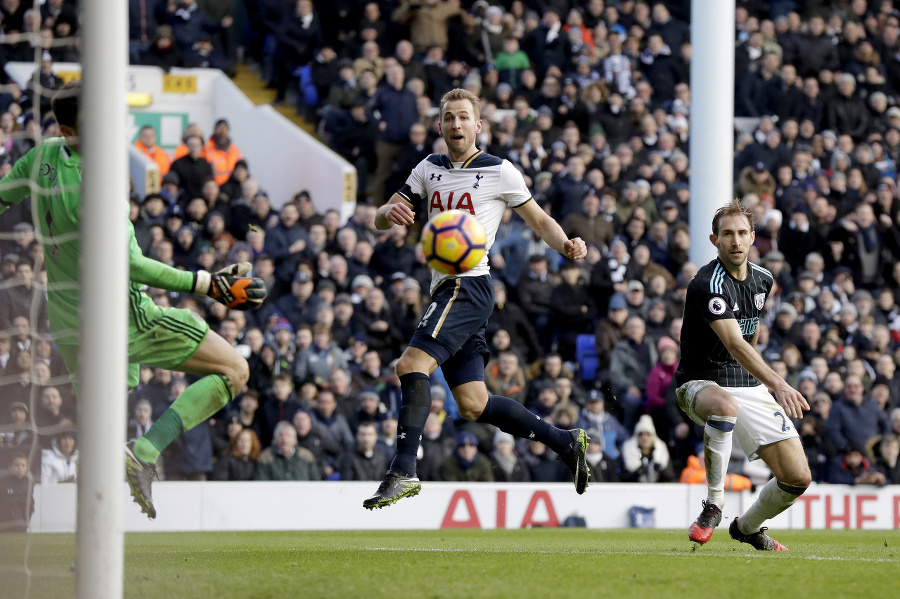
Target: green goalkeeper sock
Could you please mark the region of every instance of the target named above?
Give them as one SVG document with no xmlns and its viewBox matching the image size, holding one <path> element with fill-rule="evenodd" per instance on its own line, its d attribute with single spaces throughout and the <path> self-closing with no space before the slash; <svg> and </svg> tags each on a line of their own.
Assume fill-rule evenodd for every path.
<svg viewBox="0 0 900 599">
<path fill-rule="evenodd" d="M 162 451 L 179 435 L 206 420 L 233 399 L 234 393 L 229 379 L 222 374 L 207 375 L 189 386 L 150 428 L 145 435 L 135 442 L 134 453 L 139 459 L 154 464 Z"/>
</svg>

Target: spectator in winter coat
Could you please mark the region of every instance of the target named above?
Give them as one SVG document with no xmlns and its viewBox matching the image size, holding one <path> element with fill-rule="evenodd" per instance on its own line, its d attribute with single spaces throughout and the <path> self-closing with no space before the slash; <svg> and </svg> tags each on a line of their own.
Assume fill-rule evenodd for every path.
<svg viewBox="0 0 900 599">
<path fill-rule="evenodd" d="M 863 449 L 855 444 L 851 444 L 844 453 L 838 455 L 832 460 L 828 482 L 834 484 L 846 484 L 851 485 L 862 484 L 885 485 L 886 481 L 885 475 L 874 467 L 864 455 Z"/>
<path fill-rule="evenodd" d="M 76 447 L 76 436 L 74 431 L 69 430 L 59 433 L 53 441 L 51 449 L 42 450 L 41 461 L 41 484 L 52 484 L 66 482 L 76 482 L 78 467 L 78 451 Z"/>
<path fill-rule="evenodd" d="M 614 416 L 605 411 L 605 399 L 602 391 L 594 389 L 588 393 L 585 406 L 581 411 L 576 426 L 585 430 L 592 429 L 601 433 L 603 438 L 603 454 L 614 460 L 619 458 L 622 445 L 628 437 L 628 432 Z"/>
<path fill-rule="evenodd" d="M 635 428 L 635 434 L 623 444 L 622 453 L 623 466 L 622 471 L 622 481 L 627 482 L 670 482 L 676 479 L 671 465 L 668 450 L 664 442 L 657 437 L 655 427 L 649 415 L 642 415 Z"/>
<path fill-rule="evenodd" d="M 624 405 L 624 426 L 630 429 L 637 420 L 637 413 L 646 390 L 647 378 L 657 359 L 657 349 L 645 339 L 646 326 L 642 317 L 634 315 L 628 318 L 625 327 L 625 337 L 618 341 L 613 349 L 610 362 L 610 384 L 614 394 Z"/>
<path fill-rule="evenodd" d="M 494 478 L 498 482 L 531 482 L 530 474 L 527 463 L 515 452 L 515 440 L 513 436 L 498 430 L 495 436 L 493 450 L 490 455 Z"/>
<path fill-rule="evenodd" d="M 856 374 L 851 374 L 846 377 L 844 388 L 844 394 L 843 399 L 833 404 L 828 420 L 828 430 L 834 447 L 840 450 L 849 446 L 865 447 L 869 440 L 880 434 L 887 434 L 891 428 L 886 413 L 877 404 L 874 399 L 865 397 L 863 382 Z"/>
<path fill-rule="evenodd" d="M 471 431 L 463 431 L 457 435 L 455 452 L 442 463 L 441 474 L 443 480 L 448 481 L 473 482 L 491 482 L 495 480 L 490 460 L 478 451 L 478 440 Z"/>
<path fill-rule="evenodd" d="M 259 441 L 254 432 L 249 429 L 243 429 L 231 442 L 230 451 L 220 456 L 214 467 L 212 480 L 245 481 L 254 480 L 256 475 L 257 460 L 260 454 L 261 449 Z"/>
<path fill-rule="evenodd" d="M 337 468 L 341 476 L 341 480 L 380 480 L 387 468 L 387 459 L 383 453 L 376 449 L 377 437 L 376 425 L 372 422 L 366 422 L 360 424 L 357 430 L 355 447 L 345 452 L 338 463 Z"/>
<path fill-rule="evenodd" d="M 303 406 L 293 389 L 291 376 L 286 373 L 280 373 L 274 377 L 272 385 L 271 398 L 263 404 L 261 411 L 261 421 L 263 434 L 262 443 L 271 443 L 277 424 L 284 421 L 290 422 L 298 411 L 302 410 Z"/>
<path fill-rule="evenodd" d="M 297 447 L 296 431 L 291 423 L 282 421 L 278 423 L 274 433 L 274 440 L 272 445 L 260 453 L 256 473 L 256 480 L 283 481 L 303 481 L 320 480 L 320 474 L 313 455 L 309 450 Z"/>
<path fill-rule="evenodd" d="M 179 158 L 172 163 L 170 171 L 178 175 L 179 187 L 184 189 L 189 198 L 201 197 L 204 183 L 213 177 L 212 167 L 201 154 L 203 150 L 203 140 L 198 136 L 189 136 L 185 142 L 188 150 L 188 154 Z"/>
<path fill-rule="evenodd" d="M 668 336 L 664 336 L 657 342 L 657 350 L 659 359 L 647 378 L 646 389 L 647 398 L 646 411 L 656 421 L 657 415 L 664 419 L 666 408 L 666 392 L 678 366 L 678 347 L 676 342 Z"/>
</svg>

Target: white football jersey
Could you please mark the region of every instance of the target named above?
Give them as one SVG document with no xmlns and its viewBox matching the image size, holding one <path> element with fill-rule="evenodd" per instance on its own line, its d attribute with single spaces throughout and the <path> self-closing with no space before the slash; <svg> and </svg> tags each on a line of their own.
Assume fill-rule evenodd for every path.
<svg viewBox="0 0 900 599">
<path fill-rule="evenodd" d="M 446 154 L 431 154 L 419 163 L 412 171 L 405 184 L 398 194 L 409 202 L 414 211 L 427 208 L 429 221 L 436 213 L 452 210 L 464 210 L 474 215 L 484 228 L 486 235 L 486 249 L 490 249 L 495 239 L 498 228 L 506 208 L 519 208 L 533 199 L 522 175 L 509 161 L 480 151 L 463 163 L 451 163 Z M 458 276 L 478 276 L 490 273 L 487 253 L 475 268 L 459 275 L 447 275 L 433 270 L 431 289 L 432 293 L 444 280 Z"/>
</svg>

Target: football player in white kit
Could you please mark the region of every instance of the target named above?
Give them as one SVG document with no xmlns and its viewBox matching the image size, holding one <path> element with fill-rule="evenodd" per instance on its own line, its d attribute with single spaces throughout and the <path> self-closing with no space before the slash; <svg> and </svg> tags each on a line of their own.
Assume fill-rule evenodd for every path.
<svg viewBox="0 0 900 599">
<path fill-rule="evenodd" d="M 362 504 L 368 509 L 381 508 L 417 494 L 422 488 L 416 475 L 416 455 L 431 404 L 429 375 L 440 365 L 463 418 L 493 425 L 515 436 L 539 440 L 555 452 L 573 475 L 578 494 L 586 489 L 589 470 L 584 456 L 589 440 L 584 430 L 564 430 L 554 427 L 512 399 L 489 394 L 484 383 L 484 368 L 488 354 L 484 328 L 495 304 L 487 254 L 475 268 L 459 275 L 433 274 L 431 289 L 432 300 L 396 367 L 401 382 L 402 400 L 398 423 L 397 452 L 377 492 Z M 542 210 L 533 199 L 522 176 L 509 161 L 486 154 L 474 145 L 482 127 L 479 98 L 464 89 L 453 89 L 440 100 L 440 129 L 448 148 L 448 155 L 431 155 L 417 165 L 402 188 L 377 213 L 375 224 L 380 231 L 396 225 L 413 225 L 416 209 L 427 208 L 429 217 L 446 210 L 464 210 L 475 216 L 485 229 L 488 250 L 493 242 L 505 208 L 513 207 L 546 243 L 570 260 L 582 260 L 586 255 L 586 245 L 581 238 L 568 239 L 559 224 Z"/>
</svg>

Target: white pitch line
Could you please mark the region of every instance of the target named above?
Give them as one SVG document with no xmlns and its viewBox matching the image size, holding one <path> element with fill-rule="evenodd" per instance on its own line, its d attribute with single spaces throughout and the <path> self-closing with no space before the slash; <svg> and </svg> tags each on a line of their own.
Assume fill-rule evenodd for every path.
<svg viewBox="0 0 900 599">
<path fill-rule="evenodd" d="M 619 555 L 673 557 L 693 557 L 696 553 L 680 553 L 625 551 L 589 551 L 517 550 L 491 549 L 439 548 L 431 547 L 412 548 L 390 547 L 364 547 L 360 549 L 371 551 L 410 552 L 447 553 L 478 553 L 501 554 L 533 554 L 556 555 Z M 900 559 L 828 557 L 814 556 L 798 556 L 798 559 L 813 561 L 834 561 L 886 563 L 897 563 Z M 709 557 L 742 558 L 767 558 L 768 552 L 745 554 L 737 553 L 730 555 L 712 555 Z"/>
</svg>

